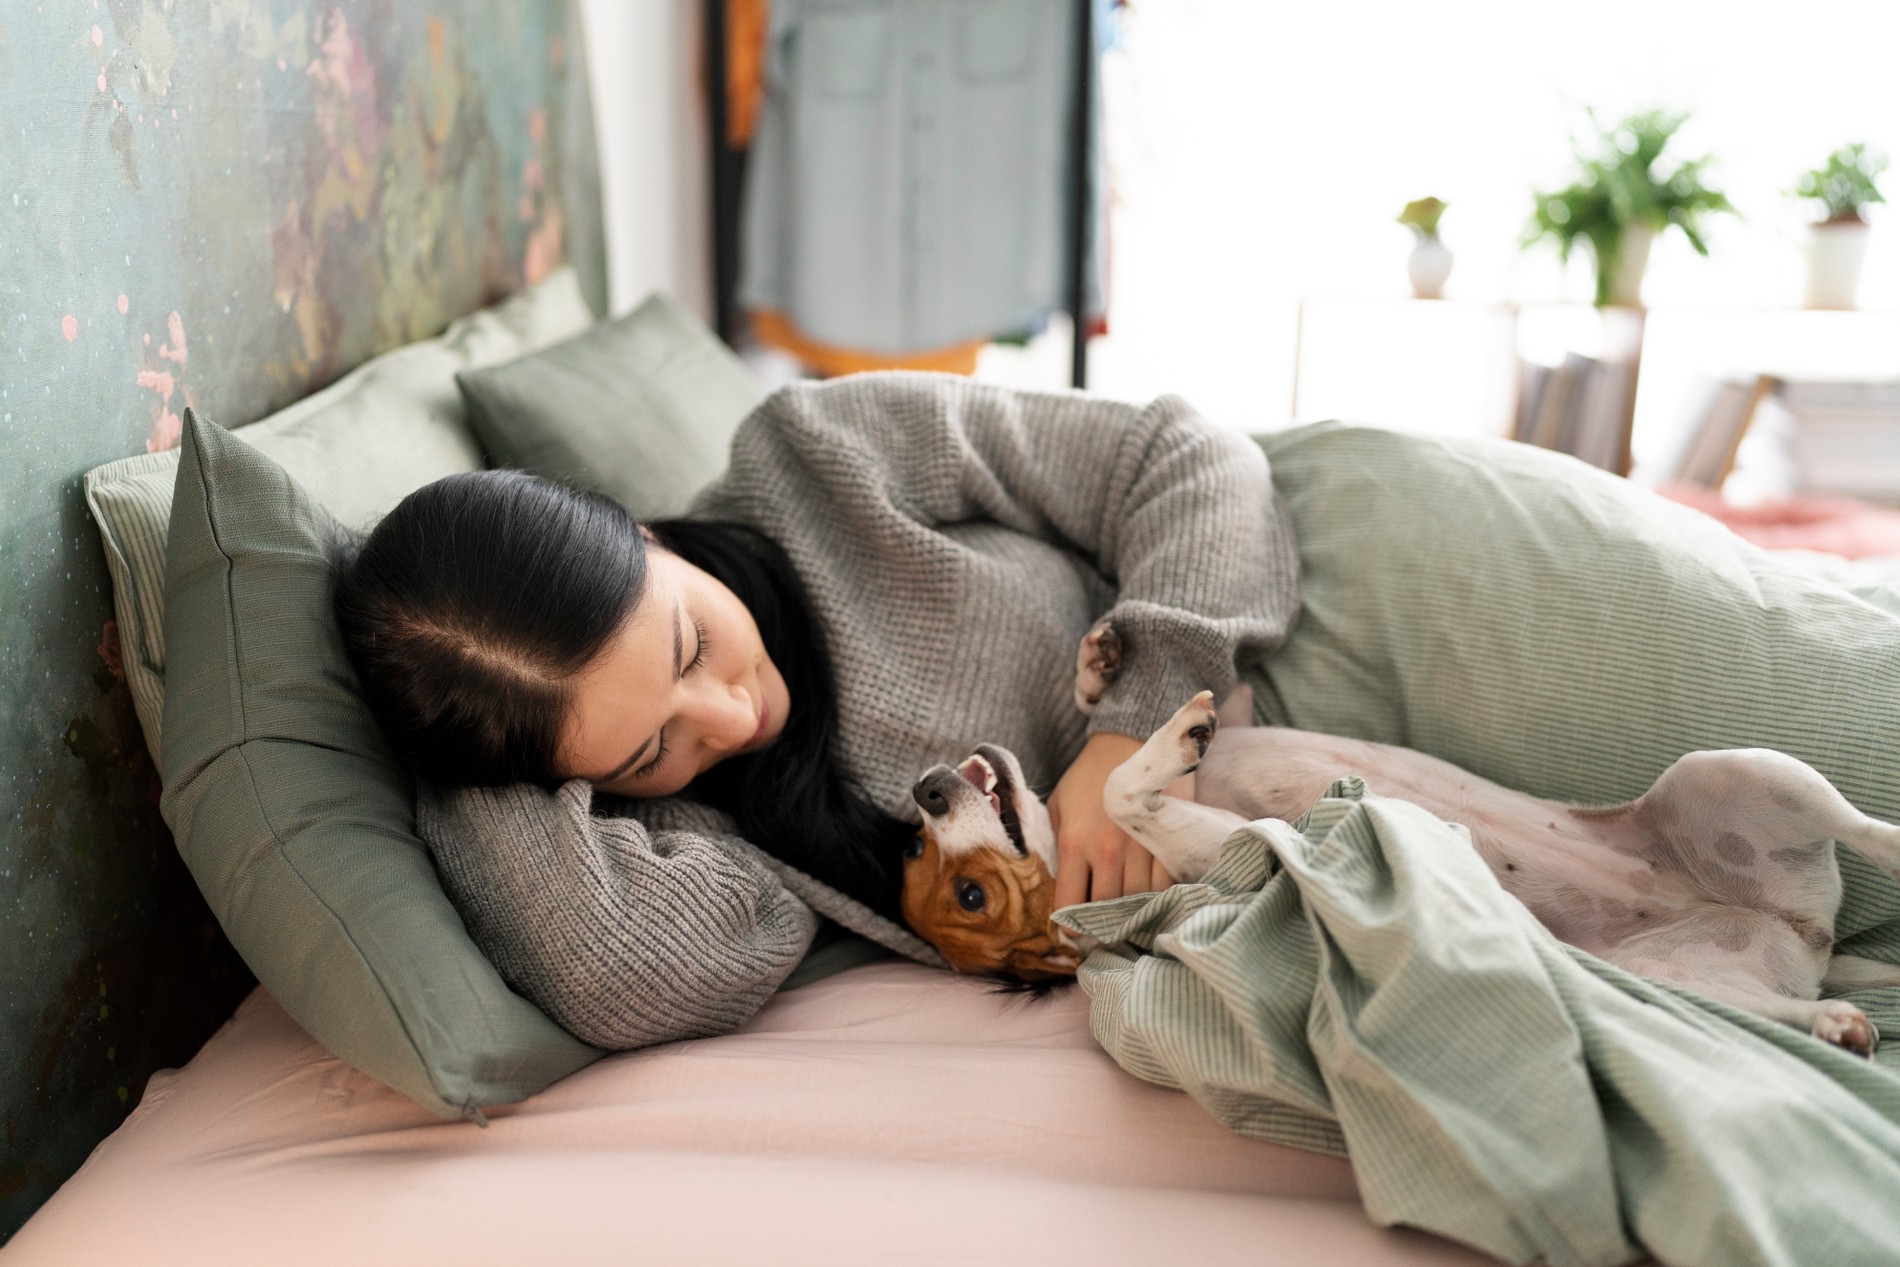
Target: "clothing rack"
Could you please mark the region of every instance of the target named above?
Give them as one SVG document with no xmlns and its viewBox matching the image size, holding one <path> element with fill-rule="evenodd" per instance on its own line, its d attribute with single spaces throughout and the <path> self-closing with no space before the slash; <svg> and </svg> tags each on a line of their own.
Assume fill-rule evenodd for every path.
<svg viewBox="0 0 1900 1267">
<path fill-rule="evenodd" d="M 739 218 L 747 151 L 730 146 L 727 88 L 727 29 L 725 0 L 703 0 L 706 86 L 709 118 L 713 285 L 715 328 L 722 341 L 737 349 L 740 332 L 737 292 L 739 268 Z M 1071 382 L 1075 388 L 1087 387 L 1086 272 L 1092 233 L 1091 103 L 1095 73 L 1094 0 L 1074 0 L 1076 33 L 1072 142 L 1069 159 L 1067 306 L 1072 325 Z"/>
</svg>

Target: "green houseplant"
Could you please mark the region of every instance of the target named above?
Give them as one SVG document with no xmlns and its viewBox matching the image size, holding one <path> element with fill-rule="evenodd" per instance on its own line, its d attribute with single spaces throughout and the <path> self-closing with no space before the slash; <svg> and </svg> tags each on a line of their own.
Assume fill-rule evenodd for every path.
<svg viewBox="0 0 1900 1267">
<path fill-rule="evenodd" d="M 1571 184 L 1552 193 L 1536 193 L 1533 215 L 1522 242 L 1526 248 L 1547 237 L 1555 240 L 1560 258 L 1566 261 L 1579 241 L 1588 242 L 1596 265 L 1595 302 L 1598 306 L 1639 305 L 1642 276 L 1654 236 L 1672 224 L 1681 229 L 1699 255 L 1709 254 L 1702 232 L 1702 218 L 1709 213 L 1735 213 L 1726 195 L 1706 184 L 1707 155 L 1677 162 L 1666 170 L 1659 165 L 1672 138 L 1686 120 L 1686 113 L 1656 109 L 1635 114 L 1605 129 L 1591 110 L 1588 114 L 1595 136 L 1573 147 L 1579 170 Z"/>
<path fill-rule="evenodd" d="M 1884 201 L 1877 180 L 1888 164 L 1884 156 L 1870 151 L 1863 142 L 1845 145 L 1830 154 L 1823 165 L 1802 174 L 1791 193 L 1820 203 L 1825 215 L 1810 227 L 1807 307 L 1853 308 L 1869 229 L 1862 212 L 1868 205 Z"/>
<path fill-rule="evenodd" d="M 1453 262 L 1452 254 L 1439 238 L 1437 228 L 1447 204 L 1435 196 L 1409 201 L 1397 218 L 1397 222 L 1413 230 L 1416 238 L 1413 250 L 1408 260 L 1408 274 L 1415 298 L 1440 299 Z"/>
</svg>

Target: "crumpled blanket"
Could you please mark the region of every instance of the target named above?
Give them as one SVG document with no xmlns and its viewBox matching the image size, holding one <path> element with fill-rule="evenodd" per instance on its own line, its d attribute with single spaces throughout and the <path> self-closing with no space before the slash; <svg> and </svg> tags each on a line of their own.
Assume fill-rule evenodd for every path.
<svg viewBox="0 0 1900 1267">
<path fill-rule="evenodd" d="M 1057 921 L 1106 942 L 1080 969 L 1095 1037 L 1132 1074 L 1186 1091 L 1233 1130 L 1351 1158 L 1367 1212 L 1379 1224 L 1421 1227 L 1515 1263 L 1624 1264 L 1651 1253 L 1664 1264 L 1890 1264 L 1900 1260 L 1900 1075 L 1779 1024 L 1636 976 L 1556 940 L 1496 882 L 1460 827 L 1345 778 L 1297 824 L 1263 818 L 1234 833 L 1204 882 L 1062 910 Z M 1900 1043 L 1894 990 L 1852 995 L 1885 1027 L 1891 1056 Z M 1898 885 L 1843 855 L 1847 886 Z"/>
</svg>

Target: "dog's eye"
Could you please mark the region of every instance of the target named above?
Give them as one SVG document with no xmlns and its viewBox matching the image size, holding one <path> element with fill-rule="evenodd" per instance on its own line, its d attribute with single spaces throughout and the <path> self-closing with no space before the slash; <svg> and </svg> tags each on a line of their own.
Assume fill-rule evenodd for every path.
<svg viewBox="0 0 1900 1267">
<path fill-rule="evenodd" d="M 986 895 L 981 886 L 973 881 L 963 880 L 958 884 L 957 895 L 959 904 L 964 911 L 974 912 L 981 911 L 986 903 Z"/>
<path fill-rule="evenodd" d="M 903 855 L 906 860 L 913 860 L 921 857 L 924 850 L 924 838 L 920 835 L 915 835 L 904 848 Z"/>
</svg>

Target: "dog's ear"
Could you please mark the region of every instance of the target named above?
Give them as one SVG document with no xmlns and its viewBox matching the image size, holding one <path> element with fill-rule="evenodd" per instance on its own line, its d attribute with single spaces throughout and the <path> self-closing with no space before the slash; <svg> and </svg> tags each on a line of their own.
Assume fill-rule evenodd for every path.
<svg viewBox="0 0 1900 1267">
<path fill-rule="evenodd" d="M 1051 975 L 1074 976 L 1078 970 L 1081 960 L 1075 951 L 1065 948 L 1059 948 L 1042 956 L 1040 963 Z"/>
<path fill-rule="evenodd" d="M 1074 976 L 1081 959 L 1074 949 L 1048 934 L 1041 934 L 1020 941 L 1010 947 L 1004 966 L 1005 971 L 1022 979 L 1031 980 L 1054 976 Z"/>
</svg>

